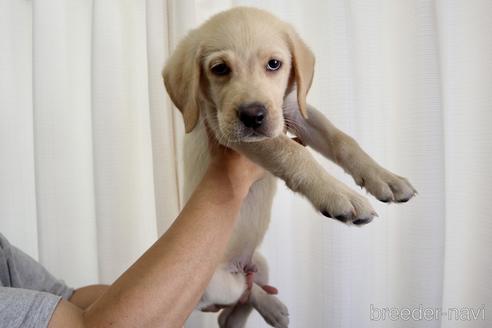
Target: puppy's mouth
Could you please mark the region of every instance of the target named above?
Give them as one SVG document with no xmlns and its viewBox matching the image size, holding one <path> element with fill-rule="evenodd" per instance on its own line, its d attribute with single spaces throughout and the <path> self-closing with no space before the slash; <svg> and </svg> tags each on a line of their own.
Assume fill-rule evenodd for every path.
<svg viewBox="0 0 492 328">
<path fill-rule="evenodd" d="M 263 132 L 252 129 L 246 128 L 248 129 L 242 129 L 245 130 L 242 134 L 239 139 L 240 139 L 240 142 L 256 142 L 264 140 L 272 137 L 274 136 Z"/>
<path fill-rule="evenodd" d="M 266 129 L 264 130 L 259 130 L 245 127 L 237 122 L 234 127 L 227 131 L 223 131 L 222 129 L 219 129 L 221 139 L 226 142 L 226 144 L 234 143 L 249 142 L 258 142 L 267 139 L 276 137 Z"/>
</svg>

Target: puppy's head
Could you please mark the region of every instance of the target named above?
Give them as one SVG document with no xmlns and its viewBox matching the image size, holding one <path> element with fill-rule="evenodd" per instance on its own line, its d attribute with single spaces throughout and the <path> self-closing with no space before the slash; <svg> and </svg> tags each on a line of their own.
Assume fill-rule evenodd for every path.
<svg viewBox="0 0 492 328">
<path fill-rule="evenodd" d="M 229 10 L 216 15 L 188 35 L 178 46 L 164 68 L 163 75 L 167 90 L 174 104 L 182 111 L 186 132 L 190 132 L 196 125 L 202 109 L 208 123 L 219 139 L 228 142 L 242 142 L 255 141 L 279 135 L 283 131 L 284 125 L 282 106 L 285 95 L 296 88 L 300 112 L 306 117 L 306 96 L 312 81 L 314 70 L 314 56 L 290 25 L 284 23 L 265 11 L 244 7 Z"/>
</svg>

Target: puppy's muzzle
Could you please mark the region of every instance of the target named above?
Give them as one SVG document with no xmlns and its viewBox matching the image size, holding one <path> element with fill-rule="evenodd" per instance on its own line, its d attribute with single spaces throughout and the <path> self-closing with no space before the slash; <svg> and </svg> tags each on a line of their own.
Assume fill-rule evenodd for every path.
<svg viewBox="0 0 492 328">
<path fill-rule="evenodd" d="M 239 119 L 246 128 L 250 128 L 255 130 L 260 128 L 264 123 L 266 121 L 267 111 L 264 105 L 260 103 L 256 102 L 254 103 L 244 104 L 239 106 L 237 110 L 237 114 Z"/>
</svg>

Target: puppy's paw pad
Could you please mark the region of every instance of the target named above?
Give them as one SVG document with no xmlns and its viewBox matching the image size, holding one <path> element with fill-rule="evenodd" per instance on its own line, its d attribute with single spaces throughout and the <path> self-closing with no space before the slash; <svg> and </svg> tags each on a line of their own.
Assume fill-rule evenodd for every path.
<svg viewBox="0 0 492 328">
<path fill-rule="evenodd" d="M 360 226 L 370 223 L 373 219 L 374 218 L 368 218 L 364 219 L 359 219 L 352 222 L 355 225 Z"/>
<path fill-rule="evenodd" d="M 352 212 L 351 214 L 344 214 L 336 216 L 335 215 L 335 219 L 344 223 L 352 220 L 353 216 Z"/>
<path fill-rule="evenodd" d="M 354 212 L 350 212 L 350 213 L 334 215 L 330 214 L 331 213 L 326 210 L 325 210 L 321 212 L 323 215 L 329 218 L 335 219 L 341 222 L 345 223 L 351 221 L 353 221 L 352 220 L 354 216 Z"/>
</svg>

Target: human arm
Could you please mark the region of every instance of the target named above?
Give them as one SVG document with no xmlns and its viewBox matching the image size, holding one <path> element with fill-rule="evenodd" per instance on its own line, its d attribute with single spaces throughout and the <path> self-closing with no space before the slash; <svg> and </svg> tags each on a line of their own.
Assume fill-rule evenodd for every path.
<svg viewBox="0 0 492 328">
<path fill-rule="evenodd" d="M 262 175 L 263 171 L 242 156 L 232 151 L 225 150 L 216 152 L 207 172 L 183 210 L 169 230 L 94 303 L 85 310 L 81 310 L 65 301 L 61 301 L 53 316 L 49 327 L 54 328 L 67 326 L 80 327 L 106 327 L 111 325 L 121 327 L 178 327 L 182 325 L 197 303 L 223 254 L 230 237 L 241 203 L 251 184 Z"/>
<path fill-rule="evenodd" d="M 75 289 L 73 293 L 69 299 L 69 302 L 73 304 L 82 309 L 86 309 L 98 299 L 110 286 L 100 284 L 98 285 L 91 285 Z"/>
</svg>

